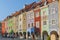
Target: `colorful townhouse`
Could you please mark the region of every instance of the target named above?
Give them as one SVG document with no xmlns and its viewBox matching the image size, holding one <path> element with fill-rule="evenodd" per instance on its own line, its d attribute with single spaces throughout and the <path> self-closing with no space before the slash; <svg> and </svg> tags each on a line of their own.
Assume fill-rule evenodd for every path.
<svg viewBox="0 0 60 40">
<path fill-rule="evenodd" d="M 25 8 L 27 9 L 26 12 L 26 18 L 27 20 L 26 19 L 27 23 L 27 32 L 29 35 L 30 37 L 31 35 L 34 31 L 34 13 L 32 7 L 34 3 L 31 4 L 27 6 L 29 9 Z"/>
<path fill-rule="evenodd" d="M 13 23 L 12 16 L 8 16 L 8 25 L 7 23 L 8 27 L 8 32 L 9 34 L 12 33 L 13 29 L 13 25 L 15 25 Z"/>
<path fill-rule="evenodd" d="M 7 35 L 9 30 L 8 27 L 8 17 L 6 17 L 5 22 L 5 31 Z"/>
<path fill-rule="evenodd" d="M 3 20 L 2 25 L 2 35 L 5 36 L 5 22 Z"/>
<path fill-rule="evenodd" d="M 47 40 L 47 37 L 50 36 L 50 38 L 51 40 L 58 40 L 59 36 L 58 36 L 60 32 L 59 27 L 60 27 L 60 25 L 58 25 L 58 22 L 60 23 L 60 21 L 59 22 L 60 18 L 59 18 L 60 17 L 59 15 L 60 15 L 60 11 L 59 11 L 59 14 L 58 14 L 58 2 L 54 0 L 47 0 L 47 1 L 42 0 L 43 1 L 37 4 L 37 3 L 34 2 L 34 3 L 31 4 L 29 5 L 26 5 L 25 8 L 19 11 L 18 11 L 13 14 L 7 17 L 7 19 L 2 22 L 2 32 L 4 34 L 6 32 L 10 34 L 11 33 L 14 32 L 14 33 L 17 33 L 20 34 L 21 36 L 26 36 L 26 33 L 28 33 L 29 36 L 31 36 L 32 33 L 36 32 L 38 35 L 41 36 L 41 37 L 43 40 Z M 59 1 L 59 7 L 60 7 L 60 1 Z M 41 4 L 42 3 L 42 4 Z M 47 5 L 46 5 L 47 4 Z M 60 10 L 60 9 L 59 9 Z M 59 17 L 58 16 L 59 16 Z M 59 20 L 58 20 L 59 19 Z M 25 34 L 25 35 L 24 34 Z"/>
<path fill-rule="evenodd" d="M 59 23 L 58 18 L 58 1 L 54 1 L 48 5 L 49 13 L 48 20 L 49 18 L 49 29 L 50 39 L 53 40 L 58 40 L 59 36 L 58 37 L 59 33 L 59 28 L 58 21 Z"/>
<path fill-rule="evenodd" d="M 22 13 L 23 11 L 22 16 L 23 24 L 22 22 L 23 31 L 23 35 L 26 36 L 27 26 L 26 19 L 27 21 L 26 17 L 26 13 L 24 9 L 22 9 Z"/>
<path fill-rule="evenodd" d="M 19 17 L 18 14 L 19 16 L 19 11 L 15 12 L 15 20 L 16 32 L 15 34 L 18 35 L 18 29 L 19 25 L 18 27 L 19 23 L 19 20 L 18 22 Z"/>
<path fill-rule="evenodd" d="M 41 35 L 43 40 L 47 40 L 47 38 L 49 34 L 49 22 L 48 17 L 49 13 L 48 9 L 48 5 L 46 5 L 40 8 L 41 10 Z"/>
<path fill-rule="evenodd" d="M 34 30 L 38 33 L 35 34 L 38 34 L 40 37 L 41 31 L 41 17 L 40 10 L 40 6 L 38 6 L 33 10 L 34 12 L 34 25 L 36 29 Z"/>
<path fill-rule="evenodd" d="M 16 19 L 17 12 L 16 11 L 13 15 L 12 13 L 12 17 L 13 27 L 12 28 L 14 33 L 17 33 L 18 31 L 18 27 L 15 25 L 17 25 L 16 22 L 17 17 Z"/>
<path fill-rule="evenodd" d="M 14 14 L 16 18 L 15 17 L 16 22 L 15 20 L 16 24 L 16 27 L 18 28 L 16 28 L 18 35 L 22 36 L 26 36 L 26 28 L 27 30 L 26 25 L 26 14 L 24 9 L 21 9 L 21 10 L 17 12 Z"/>
<path fill-rule="evenodd" d="M 27 32 L 30 32 L 31 35 L 31 32 L 34 32 L 30 29 L 34 27 L 34 14 L 33 10 L 26 12 L 27 20 Z"/>
<path fill-rule="evenodd" d="M 22 36 L 23 32 L 23 26 L 22 28 L 23 24 L 23 14 L 21 12 L 23 11 L 19 11 L 18 20 L 19 24 L 18 22 L 18 34 L 19 32 Z"/>
<path fill-rule="evenodd" d="M 9 32 L 8 22 L 8 18 L 9 16 L 5 18 L 2 22 L 2 33 L 5 32 L 2 36 L 7 36 L 7 35 Z"/>
</svg>

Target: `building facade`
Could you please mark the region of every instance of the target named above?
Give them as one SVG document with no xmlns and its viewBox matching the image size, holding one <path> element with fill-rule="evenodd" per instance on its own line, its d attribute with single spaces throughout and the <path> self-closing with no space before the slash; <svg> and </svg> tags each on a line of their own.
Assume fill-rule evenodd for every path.
<svg viewBox="0 0 60 40">
<path fill-rule="evenodd" d="M 55 1 L 53 2 L 48 5 L 49 7 L 49 29 L 51 40 L 58 40 L 58 34 L 59 36 L 58 32 L 59 33 L 58 20 L 58 1 Z"/>
<path fill-rule="evenodd" d="M 35 32 L 30 29 L 34 27 L 34 14 L 33 10 L 29 10 L 31 11 L 26 12 L 26 16 L 27 20 L 26 19 L 27 23 L 27 33 L 28 31 L 31 35 L 31 32 Z"/>
<path fill-rule="evenodd" d="M 23 29 L 23 33 L 26 32 L 27 28 L 26 17 L 26 12 L 22 13 L 23 16 L 22 17 L 23 22 L 22 25 Z"/>
<path fill-rule="evenodd" d="M 13 24 L 12 16 L 9 16 L 8 19 L 8 33 L 11 33 L 13 29 L 12 30 Z"/>
<path fill-rule="evenodd" d="M 5 36 L 5 21 L 3 21 L 2 24 L 2 36 Z"/>
<path fill-rule="evenodd" d="M 17 32 L 18 27 L 16 27 L 17 23 L 16 25 L 16 13 L 17 13 L 16 11 L 13 15 L 12 13 L 12 17 L 13 27 L 12 28 L 14 33 L 18 33 Z"/>
<path fill-rule="evenodd" d="M 40 8 L 38 5 L 34 10 L 34 25 L 36 29 L 35 30 L 38 34 L 40 37 L 41 31 L 41 19 Z"/>
<path fill-rule="evenodd" d="M 22 25 L 23 21 L 22 18 L 23 20 L 23 14 L 22 13 L 18 15 L 18 22 L 19 20 L 18 27 L 18 33 L 23 33 L 23 29 Z"/>
<path fill-rule="evenodd" d="M 48 17 L 49 13 L 48 9 L 48 5 L 46 5 L 40 8 L 41 10 L 41 33 L 43 40 L 47 40 L 47 38 L 49 34 L 49 22 Z"/>
</svg>

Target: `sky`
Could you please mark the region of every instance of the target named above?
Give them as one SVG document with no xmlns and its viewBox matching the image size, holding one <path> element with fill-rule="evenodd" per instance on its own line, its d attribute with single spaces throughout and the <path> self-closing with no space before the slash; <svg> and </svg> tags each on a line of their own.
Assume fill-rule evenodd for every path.
<svg viewBox="0 0 60 40">
<path fill-rule="evenodd" d="M 5 18 L 15 12 L 20 10 L 20 9 L 24 8 L 25 3 L 26 4 L 29 4 L 36 1 L 37 2 L 40 0 L 0 0 L 0 21 L 4 20 Z"/>
</svg>

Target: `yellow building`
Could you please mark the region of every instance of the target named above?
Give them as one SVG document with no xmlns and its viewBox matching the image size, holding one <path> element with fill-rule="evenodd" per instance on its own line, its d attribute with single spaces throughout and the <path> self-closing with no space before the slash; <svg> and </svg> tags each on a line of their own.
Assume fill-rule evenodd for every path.
<svg viewBox="0 0 60 40">
<path fill-rule="evenodd" d="M 26 32 L 26 24 L 27 26 L 26 21 L 26 13 L 25 12 L 21 14 L 24 16 L 22 16 L 23 24 L 22 22 L 23 32 Z"/>
<path fill-rule="evenodd" d="M 16 23 L 17 19 L 16 21 L 17 17 L 16 15 L 17 13 L 16 11 L 13 15 L 12 13 L 12 17 L 13 27 L 12 28 L 15 34 L 18 30 L 17 31 L 18 27 Z"/>
<path fill-rule="evenodd" d="M 19 32 L 24 33 L 22 32 L 23 30 L 22 26 L 23 20 L 23 14 L 19 12 L 20 14 L 18 16 L 18 22 L 19 20 L 18 27 L 18 33 L 21 33 Z"/>
</svg>

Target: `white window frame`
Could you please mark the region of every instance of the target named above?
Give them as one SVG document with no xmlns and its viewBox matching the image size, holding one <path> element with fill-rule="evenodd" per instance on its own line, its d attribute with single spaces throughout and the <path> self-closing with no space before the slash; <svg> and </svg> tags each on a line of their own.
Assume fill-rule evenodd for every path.
<svg viewBox="0 0 60 40">
<path fill-rule="evenodd" d="M 36 23 L 36 27 L 39 28 L 40 26 L 40 22 L 38 20 Z"/>
<path fill-rule="evenodd" d="M 44 25 L 47 25 L 47 21 L 48 20 L 44 20 L 43 22 L 43 26 Z M 46 24 L 44 24 L 45 21 L 46 23 Z"/>
<path fill-rule="evenodd" d="M 39 17 L 39 12 L 36 12 L 35 15 L 37 17 Z"/>
<path fill-rule="evenodd" d="M 51 22 L 52 25 L 55 25 L 56 23 L 56 19 L 52 19 Z M 55 22 L 53 24 L 52 21 L 55 20 Z"/>
</svg>

